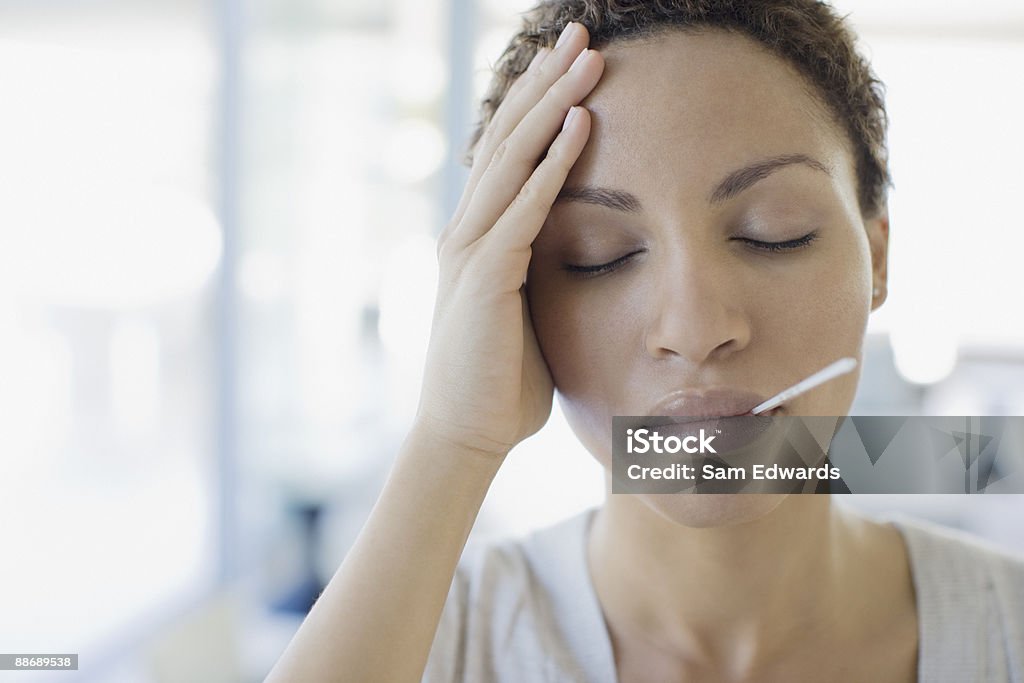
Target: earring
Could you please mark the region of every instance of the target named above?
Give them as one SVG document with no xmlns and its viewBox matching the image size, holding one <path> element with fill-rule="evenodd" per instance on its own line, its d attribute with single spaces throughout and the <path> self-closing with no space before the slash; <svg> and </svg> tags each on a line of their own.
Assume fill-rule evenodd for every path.
<svg viewBox="0 0 1024 683">
<path fill-rule="evenodd" d="M 880 295 L 881 291 L 879 287 L 875 287 L 873 290 L 873 297 L 877 299 Z"/>
</svg>

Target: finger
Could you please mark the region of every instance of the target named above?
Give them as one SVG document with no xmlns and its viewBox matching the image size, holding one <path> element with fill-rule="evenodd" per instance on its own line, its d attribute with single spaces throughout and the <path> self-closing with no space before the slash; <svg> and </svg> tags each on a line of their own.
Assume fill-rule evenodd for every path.
<svg viewBox="0 0 1024 683">
<path fill-rule="evenodd" d="M 496 148 L 512 131 L 525 115 L 542 97 L 547 90 L 565 73 L 576 58 L 589 42 L 589 35 L 584 25 L 571 21 L 564 29 L 554 49 L 541 48 L 526 71 L 515 80 L 496 111 L 477 146 L 468 180 L 450 225 L 454 228 L 460 221 L 467 205 L 480 178 L 485 171 Z"/>
<path fill-rule="evenodd" d="M 439 235 L 435 244 L 439 259 L 442 245 L 460 220 L 476 185 L 487 164 L 479 163 L 480 156 L 478 154 L 470 174 L 452 218 Z M 512 84 L 504 97 L 499 109 L 507 103 L 510 98 L 515 98 L 518 91 L 522 89 L 523 85 L 534 76 L 539 66 L 552 52 L 552 48 L 541 47 L 534 56 L 527 68 Z M 478 142 L 477 147 L 481 146 L 482 142 Z"/>
<path fill-rule="evenodd" d="M 589 46 L 590 37 L 586 27 L 577 22 L 569 22 L 563 31 L 554 49 L 548 57 L 536 64 L 514 83 L 493 116 L 490 124 L 484 134 L 480 152 L 486 168 L 489 157 L 497 147 L 515 128 L 524 117 L 540 100 L 551 86 L 566 73 L 581 52 Z"/>
<path fill-rule="evenodd" d="M 574 106 L 567 117 L 564 128 L 549 148 L 548 152 L 503 214 L 493 227 L 479 242 L 483 250 L 495 250 L 503 254 L 531 254 L 531 246 L 541 229 L 569 173 L 585 147 L 591 128 L 591 118 L 588 110 L 581 106 Z M 502 285 L 519 288 L 525 280 L 528 257 L 522 271 L 516 274 L 517 281 L 508 281 Z"/>
<path fill-rule="evenodd" d="M 526 69 L 512 83 L 498 108 L 499 112 L 505 105 L 505 103 L 515 98 L 518 92 L 523 88 L 525 84 L 536 78 L 541 65 L 552 52 L 552 48 L 544 47 L 540 47 L 537 52 Z"/>
<path fill-rule="evenodd" d="M 452 219 L 442 232 L 438 242 L 442 242 L 449 232 L 459 221 L 479 179 L 486 167 L 486 163 L 481 162 L 481 148 L 485 146 L 483 140 L 487 137 L 486 132 L 477 145 L 477 151 L 474 157 L 474 162 L 470 175 L 461 195 Z M 540 65 L 552 52 L 552 48 L 542 47 L 537 52 L 524 72 L 513 82 L 499 106 L 498 111 L 505 107 L 509 100 L 515 98 L 525 83 L 534 78 Z M 487 156 L 488 160 L 493 150 Z M 495 119 L 492 115 L 492 124 Z"/>
<path fill-rule="evenodd" d="M 481 160 L 481 148 L 486 147 L 484 140 L 487 136 L 485 130 L 485 135 L 477 142 L 473 165 L 468 179 L 451 220 L 438 237 L 437 248 L 439 255 L 441 246 L 450 233 L 461 219 L 473 191 L 486 166 Z M 536 72 L 540 65 L 552 52 L 552 48 L 542 47 L 537 52 L 524 72 L 513 82 L 499 106 L 499 112 L 511 98 L 515 98 L 525 83 L 535 77 Z M 493 151 L 487 154 L 488 160 Z"/>
<path fill-rule="evenodd" d="M 541 100 L 525 117 L 494 153 L 467 206 L 462 221 L 453 228 L 451 238 L 456 245 L 468 245 L 486 233 L 501 216 L 534 171 L 541 157 L 561 127 L 571 107 L 579 102 L 595 87 L 603 71 L 604 63 L 600 53 L 588 49 L 564 76 L 546 92 Z"/>
</svg>

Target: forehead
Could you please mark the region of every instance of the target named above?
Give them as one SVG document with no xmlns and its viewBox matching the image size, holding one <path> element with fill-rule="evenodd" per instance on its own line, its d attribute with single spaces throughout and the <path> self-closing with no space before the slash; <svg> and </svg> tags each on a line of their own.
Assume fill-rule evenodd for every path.
<svg viewBox="0 0 1024 683">
<path fill-rule="evenodd" d="M 690 186 L 704 189 L 718 175 L 756 159 L 779 154 L 807 153 L 836 168 L 848 165 L 850 157 L 846 142 L 824 105 L 814 94 L 813 87 L 789 64 L 748 37 L 713 28 L 699 33 L 672 31 L 654 38 L 613 43 L 601 50 L 607 66 L 600 82 L 583 103 L 592 113 L 592 130 L 589 142 L 568 181 L 601 182 L 627 178 L 672 178 L 675 187 Z"/>
</svg>

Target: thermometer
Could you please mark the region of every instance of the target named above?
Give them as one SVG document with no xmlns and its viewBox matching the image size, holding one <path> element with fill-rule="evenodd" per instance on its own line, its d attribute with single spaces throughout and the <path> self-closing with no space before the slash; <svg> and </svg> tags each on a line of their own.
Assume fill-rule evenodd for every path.
<svg viewBox="0 0 1024 683">
<path fill-rule="evenodd" d="M 751 410 L 751 414 L 757 415 L 772 409 L 785 402 L 801 394 L 830 380 L 852 371 L 857 365 L 857 360 L 849 356 L 836 361 L 760 404 Z"/>
</svg>

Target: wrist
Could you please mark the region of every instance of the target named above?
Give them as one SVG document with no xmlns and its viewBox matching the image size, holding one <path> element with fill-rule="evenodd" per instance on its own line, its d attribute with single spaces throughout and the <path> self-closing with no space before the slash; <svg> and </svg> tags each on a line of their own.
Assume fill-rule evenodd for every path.
<svg viewBox="0 0 1024 683">
<path fill-rule="evenodd" d="M 432 415 L 427 412 L 419 411 L 413 419 L 410 431 L 419 437 L 466 454 L 501 460 L 510 452 L 515 444 L 511 444 L 481 436 L 459 425 L 455 425 L 449 420 Z"/>
<path fill-rule="evenodd" d="M 490 448 L 455 437 L 438 428 L 429 418 L 416 417 L 406 437 L 402 447 L 402 453 L 417 458 L 425 456 L 435 463 L 441 460 L 449 461 L 472 470 L 493 475 L 498 470 L 511 449 L 500 446 Z"/>
</svg>

